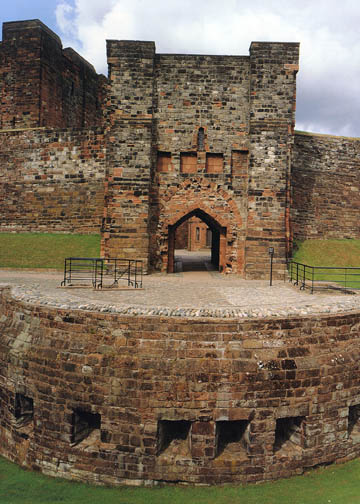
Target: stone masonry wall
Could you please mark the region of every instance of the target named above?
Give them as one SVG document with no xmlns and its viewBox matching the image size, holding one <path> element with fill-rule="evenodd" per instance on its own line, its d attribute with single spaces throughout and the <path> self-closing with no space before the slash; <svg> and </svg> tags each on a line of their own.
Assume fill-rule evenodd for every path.
<svg viewBox="0 0 360 504">
<path fill-rule="evenodd" d="M 251 82 L 250 93 L 250 152 L 246 254 L 246 278 L 259 278 L 266 269 L 268 261 L 268 247 L 274 247 L 275 272 L 280 276 L 283 271 L 283 267 L 289 246 L 290 176 L 290 158 L 293 141 L 296 101 L 296 75 L 298 70 L 299 52 L 299 43 L 266 43 L 252 42 L 250 49 Z"/>
<path fill-rule="evenodd" d="M 106 152 L 104 134 L 101 129 L 89 129 L 53 130 L 39 128 L 13 131 L 0 130 L 0 199 L 2 203 L 0 219 L 0 231 L 49 231 L 91 233 L 99 233 L 103 216 L 105 164 Z"/>
<path fill-rule="evenodd" d="M 250 278 L 260 278 L 266 275 L 269 246 L 275 246 L 274 275 L 282 278 L 288 242 L 289 186 L 290 154 L 292 143 L 295 105 L 295 78 L 298 66 L 298 44 L 268 43 L 252 43 L 249 56 L 208 56 L 155 54 L 155 46 L 152 42 L 108 41 L 108 58 L 111 91 L 107 117 L 109 136 L 103 249 L 106 255 L 143 258 L 151 269 L 173 272 L 176 227 L 192 216 L 203 219 L 213 232 L 212 256 L 220 271 L 238 273 Z"/>
<path fill-rule="evenodd" d="M 316 465 L 351 459 L 360 455 L 360 354 L 359 345 L 360 313 L 318 315 L 288 319 L 277 318 L 244 320 L 146 316 L 130 316 L 34 306 L 13 299 L 7 288 L 1 290 L 0 319 L 0 450 L 2 455 L 20 464 L 56 476 L 104 484 L 183 481 L 193 483 L 253 482 L 290 476 Z"/>
<path fill-rule="evenodd" d="M 249 58 L 244 56 L 157 55 L 155 61 L 155 86 L 152 178 L 150 200 L 150 260 L 154 268 L 166 271 L 168 267 L 169 225 L 173 226 L 186 215 L 198 210 L 215 220 L 218 226 L 223 228 L 226 251 L 220 269 L 240 273 L 244 272 L 244 249 L 246 232 L 249 106 Z M 163 152 L 169 155 L 169 163 L 165 171 L 157 161 Z M 245 159 L 242 165 L 235 166 L 234 157 L 241 152 Z M 188 167 L 184 165 L 183 158 L 191 153 L 194 163 Z M 218 156 L 219 162 L 216 170 L 211 167 L 212 156 Z"/>
<path fill-rule="evenodd" d="M 152 112 L 153 96 L 153 63 L 155 47 L 153 42 L 107 41 L 107 50 L 111 88 L 108 101 L 106 121 L 107 127 L 107 173 L 105 191 L 105 218 L 102 238 L 102 248 L 104 256 L 143 259 L 145 271 L 148 263 L 149 236 L 148 231 L 150 167 L 151 163 Z"/>
<path fill-rule="evenodd" d="M 0 90 L 1 94 L 0 113 L 0 129 L 48 126 L 60 128 L 97 126 L 102 124 L 103 111 L 102 106 L 106 84 L 105 77 L 97 75 L 93 67 L 71 48 L 63 49 L 60 38 L 42 23 L 38 20 L 3 23 L 3 38 L 0 44 Z"/>
<path fill-rule="evenodd" d="M 295 239 L 359 238 L 360 228 L 359 216 L 360 206 L 360 139 L 320 135 L 297 132 L 295 136 L 294 149 L 292 159 L 292 173 L 291 177 L 292 197 L 292 223 L 293 235 Z"/>
</svg>

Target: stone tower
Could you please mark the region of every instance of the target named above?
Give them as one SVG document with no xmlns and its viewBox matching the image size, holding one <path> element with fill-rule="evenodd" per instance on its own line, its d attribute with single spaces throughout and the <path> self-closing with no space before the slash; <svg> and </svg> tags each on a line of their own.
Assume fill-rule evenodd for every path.
<svg viewBox="0 0 360 504">
<path fill-rule="evenodd" d="M 201 218 L 213 232 L 212 259 L 220 271 L 233 272 L 249 278 L 260 278 L 267 274 L 268 246 L 275 249 L 275 275 L 283 273 L 288 237 L 290 156 L 293 139 L 299 47 L 298 43 L 252 42 L 249 56 L 223 56 L 156 54 L 154 42 L 108 41 L 107 50 L 111 90 L 107 117 L 108 137 L 106 197 L 103 231 L 103 252 L 108 256 L 143 258 L 148 269 L 173 272 L 175 234 L 178 226 L 193 216 Z"/>
</svg>

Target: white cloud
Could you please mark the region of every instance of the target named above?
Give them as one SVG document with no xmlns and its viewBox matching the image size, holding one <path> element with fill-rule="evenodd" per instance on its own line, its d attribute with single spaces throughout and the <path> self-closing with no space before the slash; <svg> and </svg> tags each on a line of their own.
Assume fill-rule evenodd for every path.
<svg viewBox="0 0 360 504">
<path fill-rule="evenodd" d="M 74 7 L 66 2 L 62 2 L 57 5 L 55 12 L 57 21 L 57 23 L 64 34 L 68 34 L 71 36 L 76 36 L 76 19 L 74 19 Z"/>
<path fill-rule="evenodd" d="M 202 0 L 198 2 L 190 0 L 61 0 L 56 10 L 57 20 L 64 43 L 73 46 L 102 73 L 107 73 L 105 39 L 126 39 L 155 40 L 158 52 L 172 52 L 222 54 L 247 54 L 251 40 L 276 41 L 300 41 L 301 60 L 298 78 L 298 115 L 300 124 L 317 125 L 324 130 L 334 128 L 333 133 L 347 131 L 360 135 L 360 125 L 353 110 L 360 108 L 360 100 L 357 96 L 357 83 L 360 79 L 360 66 L 354 56 L 360 53 L 360 40 L 358 34 L 358 23 L 360 19 L 360 4 L 355 0 L 342 0 L 341 4 L 334 0 L 294 0 L 290 2 L 283 0 L 252 0 L 251 4 L 246 0 Z M 318 114 L 316 121 L 311 117 L 314 112 Z M 305 121 L 307 113 L 309 120 Z"/>
</svg>

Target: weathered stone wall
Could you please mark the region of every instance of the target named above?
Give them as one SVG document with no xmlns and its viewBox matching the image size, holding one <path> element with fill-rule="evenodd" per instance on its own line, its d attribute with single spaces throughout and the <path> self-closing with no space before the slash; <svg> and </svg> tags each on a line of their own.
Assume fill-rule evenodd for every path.
<svg viewBox="0 0 360 504">
<path fill-rule="evenodd" d="M 153 62 L 155 47 L 153 42 L 107 41 L 107 51 L 111 89 L 107 109 L 107 125 L 108 129 L 107 142 L 107 175 L 105 191 L 105 218 L 102 245 L 103 254 L 109 257 L 117 257 L 143 259 L 146 271 L 148 262 L 149 234 L 148 226 L 151 153 L 153 87 Z"/>
<path fill-rule="evenodd" d="M 103 114 L 102 106 L 106 84 L 105 77 L 97 75 L 94 68 L 71 48 L 63 49 L 59 37 L 38 20 L 3 23 L 3 38 L 0 44 L 0 90 L 1 94 L 0 113 L 0 129 L 49 126 L 59 128 L 74 127 L 88 127 L 102 124 Z"/>
<path fill-rule="evenodd" d="M 155 54 L 154 44 L 149 42 L 108 41 L 108 56 L 111 92 L 107 118 L 109 133 L 108 167 L 106 197 L 106 226 L 102 247 L 107 255 L 136 256 L 149 262 L 151 269 L 173 272 L 176 227 L 190 217 L 201 218 L 213 231 L 213 257 L 220 270 L 258 278 L 263 277 L 268 258 L 268 246 L 275 246 L 274 275 L 282 275 L 288 237 L 289 185 L 290 152 L 292 143 L 295 103 L 295 79 L 298 62 L 298 44 L 268 43 L 252 43 L 249 56 L 208 56 Z"/>
<path fill-rule="evenodd" d="M 236 57 L 177 55 L 157 55 L 155 62 L 155 77 L 156 95 L 154 103 L 154 123 L 156 127 L 153 138 L 153 162 L 150 207 L 150 257 L 153 267 L 164 270 L 169 269 L 169 226 L 176 226 L 181 218 L 199 210 L 209 216 L 206 224 L 211 226 L 211 219 L 216 220 L 217 227 L 223 229 L 224 251 L 219 270 L 244 273 L 244 250 L 246 230 L 248 149 L 249 93 L 249 57 Z M 234 173 L 234 153 L 242 152 L 245 159 L 242 166 Z M 164 152 L 170 155 L 168 170 L 163 170 L 157 159 Z M 185 159 L 188 154 L 192 154 L 193 163 L 187 166 Z M 220 162 L 212 168 L 211 161 L 216 159 Z"/>
<path fill-rule="evenodd" d="M 0 323 L 0 453 L 16 462 L 52 475 L 106 484 L 130 483 L 135 484 L 151 481 L 184 481 L 194 483 L 214 483 L 259 481 L 299 474 L 305 469 L 320 464 L 353 458 L 360 455 L 359 313 L 319 315 L 289 319 L 274 318 L 253 320 L 126 316 L 28 305 L 10 298 L 9 289 L 2 289 Z"/>
<path fill-rule="evenodd" d="M 0 131 L 0 198 L 1 202 L 0 231 L 52 231 L 90 233 L 99 233 L 103 216 L 104 196 L 104 186 L 106 151 L 104 135 L 102 129 L 85 129 L 53 130 L 39 128 L 35 129 Z"/>
<path fill-rule="evenodd" d="M 246 255 L 246 278 L 262 278 L 268 262 L 268 247 L 274 247 L 275 271 L 280 277 L 289 246 L 290 179 L 291 153 L 295 120 L 296 94 L 296 76 L 298 69 L 299 43 L 266 43 L 252 42 L 250 49 L 251 83 L 250 90 L 250 158 L 248 190 L 248 209 Z"/>
<path fill-rule="evenodd" d="M 291 177 L 292 197 L 292 224 L 294 239 L 359 238 L 360 232 L 359 212 L 360 208 L 360 143 L 359 139 L 312 134 L 297 132 L 295 136 L 294 150 L 292 157 L 292 173 Z"/>
<path fill-rule="evenodd" d="M 296 239 L 358 237 L 359 183 L 359 140 L 348 138 L 298 134 L 293 136 L 299 47 L 297 43 L 252 42 L 249 56 L 213 56 L 156 54 L 154 42 L 108 41 L 109 82 L 71 49 L 63 49 L 60 39 L 38 20 L 4 23 L 0 54 L 0 84 L 2 100 L 0 105 L 1 215 L 0 230 L 97 232 L 104 216 L 102 251 L 104 255 L 143 259 L 146 269 L 173 271 L 176 229 L 191 217 L 201 219 L 213 234 L 212 259 L 220 271 L 238 273 L 247 278 L 266 277 L 269 247 L 274 247 L 274 276 L 281 278 L 293 235 Z M 100 187 L 105 175 L 105 187 Z"/>
</svg>

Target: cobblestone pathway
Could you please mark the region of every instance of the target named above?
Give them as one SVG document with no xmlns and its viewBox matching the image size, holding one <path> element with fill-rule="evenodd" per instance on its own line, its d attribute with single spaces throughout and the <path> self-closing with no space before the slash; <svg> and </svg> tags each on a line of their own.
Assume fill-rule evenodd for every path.
<svg viewBox="0 0 360 504">
<path fill-rule="evenodd" d="M 62 273 L 38 271 L 0 270 L 0 284 L 11 284 L 13 295 L 17 298 L 28 302 L 66 308 L 118 313 L 173 316 L 182 316 L 233 317 L 240 318 L 266 316 L 306 315 L 313 313 L 333 313 L 360 309 L 360 294 L 346 294 L 330 291 L 320 294 L 301 291 L 287 282 L 275 281 L 271 288 L 268 281 L 247 281 L 232 275 L 227 276 L 211 270 L 211 266 L 207 265 L 208 270 L 188 271 L 183 267 L 187 260 L 183 258 L 175 274 L 157 274 L 144 276 L 143 289 L 112 289 L 94 290 L 90 288 L 61 288 L 60 283 L 63 277 Z"/>
</svg>

